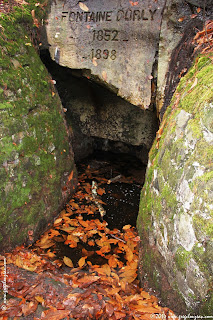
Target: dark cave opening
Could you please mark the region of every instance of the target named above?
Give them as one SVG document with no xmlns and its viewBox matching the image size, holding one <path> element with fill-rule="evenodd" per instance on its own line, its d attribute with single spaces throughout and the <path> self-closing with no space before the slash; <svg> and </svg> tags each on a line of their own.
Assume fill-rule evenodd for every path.
<svg viewBox="0 0 213 320">
<path fill-rule="evenodd" d="M 40 55 L 41 59 L 50 74 L 55 81 L 55 85 L 62 103 L 65 117 L 70 134 L 72 146 L 79 176 L 91 169 L 91 177 L 85 181 L 91 185 L 94 180 L 104 188 L 105 192 L 101 198 L 105 204 L 103 206 L 106 211 L 104 218 L 111 229 L 116 228 L 121 230 L 123 226 L 129 224 L 135 227 L 139 208 L 140 195 L 141 189 L 144 183 L 149 149 L 151 148 L 158 126 L 158 122 L 156 114 L 156 110 L 148 111 L 132 105 L 108 89 L 90 79 L 83 77 L 81 70 L 73 70 L 59 65 L 51 59 L 48 50 L 41 50 Z M 73 251 L 68 252 L 67 246 L 61 246 L 58 250 L 58 255 L 62 255 L 73 256 Z M 113 183 L 106 183 L 112 179 Z M 77 251 L 75 254 L 79 258 Z"/>
<path fill-rule="evenodd" d="M 143 110 L 138 107 L 134 106 L 117 95 L 108 88 L 104 87 L 98 83 L 94 82 L 88 75 L 88 79 L 82 75 L 82 70 L 74 70 L 59 65 L 51 59 L 48 50 L 40 50 L 40 58 L 55 81 L 55 85 L 62 103 L 66 121 L 70 132 L 71 140 L 76 163 L 96 151 L 112 152 L 118 154 L 128 154 L 134 156 L 140 160 L 143 165 L 146 165 L 148 160 L 148 153 L 158 129 L 158 122 L 156 114 L 156 110 Z"/>
</svg>

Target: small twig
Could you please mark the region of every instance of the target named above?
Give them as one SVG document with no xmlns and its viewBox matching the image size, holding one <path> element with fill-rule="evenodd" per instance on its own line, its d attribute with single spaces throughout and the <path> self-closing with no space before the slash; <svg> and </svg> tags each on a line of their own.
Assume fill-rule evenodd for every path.
<svg viewBox="0 0 213 320">
<path fill-rule="evenodd" d="M 94 181 L 92 181 L 92 196 L 94 200 L 96 205 L 97 205 L 99 212 L 102 218 L 103 218 L 103 217 L 106 213 L 106 212 L 102 206 L 98 201 L 98 197 L 97 190 L 98 187 L 96 182 Z"/>
<path fill-rule="evenodd" d="M 123 176 L 119 175 L 115 177 L 108 180 L 107 183 L 108 184 L 109 184 L 118 180 Z"/>
<path fill-rule="evenodd" d="M 126 241 L 112 234 L 107 234 L 114 238 L 123 242 L 126 243 Z"/>
</svg>

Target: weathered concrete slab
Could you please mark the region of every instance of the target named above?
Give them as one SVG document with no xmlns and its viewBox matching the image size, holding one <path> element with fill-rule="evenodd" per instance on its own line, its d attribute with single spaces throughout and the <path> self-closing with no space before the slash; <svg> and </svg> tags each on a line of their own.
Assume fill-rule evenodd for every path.
<svg viewBox="0 0 213 320">
<path fill-rule="evenodd" d="M 50 12 L 48 18 L 48 25 L 46 26 L 47 38 L 52 58 L 61 65 L 76 69 L 87 69 L 86 73 L 88 76 L 91 70 L 91 75 L 104 82 L 116 91 L 118 95 L 124 98 L 130 102 L 143 108 L 149 108 L 151 97 L 151 88 L 152 70 L 159 37 L 162 12 L 165 0 L 160 0 L 156 1 L 152 0 L 137 1 L 119 0 L 110 0 L 106 1 L 88 0 L 82 2 L 71 0 L 53 0 L 51 4 Z"/>
</svg>

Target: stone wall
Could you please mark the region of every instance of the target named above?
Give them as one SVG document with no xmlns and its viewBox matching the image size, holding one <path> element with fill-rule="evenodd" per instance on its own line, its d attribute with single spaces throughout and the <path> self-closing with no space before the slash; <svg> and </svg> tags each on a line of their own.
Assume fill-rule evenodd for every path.
<svg viewBox="0 0 213 320">
<path fill-rule="evenodd" d="M 59 66 L 58 64 L 51 60 L 47 54 L 43 52 L 41 57 L 56 83 L 56 86 L 64 108 L 67 122 L 72 138 L 72 144 L 76 161 L 87 155 L 97 148 L 103 150 L 124 153 L 131 153 L 135 155 L 145 164 L 147 164 L 148 158 L 148 153 L 152 145 L 158 126 L 158 121 L 155 110 L 143 110 L 129 103 L 104 87 L 84 78 L 81 71 L 73 70 Z"/>
<path fill-rule="evenodd" d="M 0 76 L 0 188 L 0 247 L 1 251 L 25 242 L 30 243 L 44 230 L 57 214 L 76 186 L 76 171 L 73 158 L 73 153 L 70 144 L 61 104 L 51 79 L 48 74 L 37 53 L 26 30 L 31 19 L 30 7 L 17 9 L 14 13 L 0 17 Z"/>
<path fill-rule="evenodd" d="M 213 218 L 212 214 L 213 204 L 212 184 L 213 132 L 212 122 L 213 116 L 213 94 L 212 90 L 213 76 L 212 54 L 196 58 L 194 65 L 182 79 L 165 114 L 156 139 L 150 152 L 145 184 L 141 195 L 140 208 L 137 225 L 141 238 L 141 254 L 140 277 L 143 282 L 148 272 L 153 285 L 160 291 L 164 300 L 180 313 L 190 312 L 197 314 L 212 315 L 213 301 L 212 289 L 213 271 L 212 267 L 213 229 Z"/>
</svg>

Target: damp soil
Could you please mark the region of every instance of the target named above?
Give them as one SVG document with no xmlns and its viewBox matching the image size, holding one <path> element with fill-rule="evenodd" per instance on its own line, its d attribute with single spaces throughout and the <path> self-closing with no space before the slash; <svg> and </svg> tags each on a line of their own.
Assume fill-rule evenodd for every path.
<svg viewBox="0 0 213 320">
<path fill-rule="evenodd" d="M 141 189 L 143 185 L 145 177 L 146 166 L 142 164 L 140 160 L 130 155 L 122 154 L 116 154 L 97 151 L 90 156 L 79 163 L 77 163 L 77 167 L 79 175 L 79 186 L 82 182 L 90 186 L 94 180 L 100 188 L 105 191 L 99 198 L 102 202 L 102 206 L 105 211 L 105 215 L 101 217 L 99 212 L 95 211 L 93 214 L 81 213 L 79 214 L 86 220 L 100 219 L 107 222 L 107 227 L 111 230 L 115 230 L 115 234 L 119 237 L 119 233 L 125 225 L 136 226 L 136 221 L 138 213 L 140 196 Z M 91 247 L 86 243 L 80 241 L 76 248 L 72 248 L 63 242 L 57 242 L 55 251 L 58 258 L 68 257 L 72 259 L 74 266 L 77 266 L 79 260 L 82 256 L 82 250 L 85 249 L 91 253 L 89 259 L 93 265 L 94 264 L 102 265 L 107 263 L 107 259 L 97 254 L 98 247 L 94 246 L 91 252 Z M 86 208 L 87 206 L 87 201 L 78 199 L 79 197 L 75 198 L 76 203 L 82 206 L 82 201 Z M 80 213 L 71 216 L 73 218 Z M 122 254 L 120 254 L 120 258 L 122 261 Z"/>
</svg>

